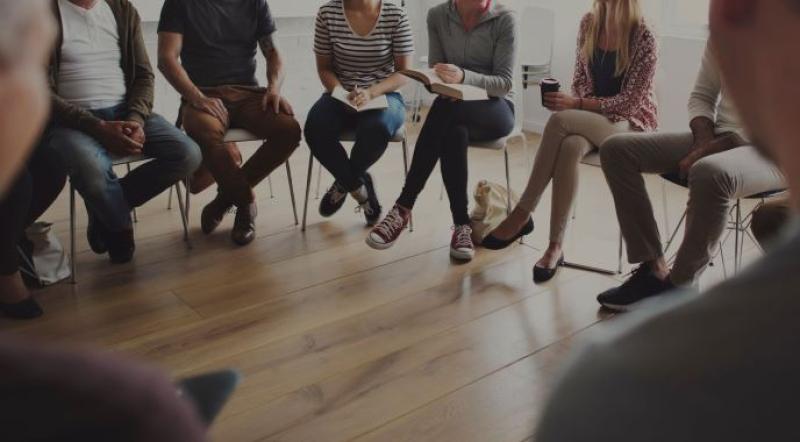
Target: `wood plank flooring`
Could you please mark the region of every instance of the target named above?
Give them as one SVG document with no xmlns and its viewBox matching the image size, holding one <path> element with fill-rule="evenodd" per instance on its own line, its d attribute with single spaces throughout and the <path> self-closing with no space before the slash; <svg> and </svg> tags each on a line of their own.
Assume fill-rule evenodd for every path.
<svg viewBox="0 0 800 442">
<path fill-rule="evenodd" d="M 597 293 L 618 283 L 618 279 L 570 270 L 562 271 L 551 284 L 535 286 L 529 272 L 546 242 L 549 195 L 536 218 L 541 224 L 527 243 L 502 252 L 480 251 L 472 264 L 455 264 L 448 255 L 450 221 L 446 201 L 439 200 L 440 180 L 436 171 L 415 211 L 416 228 L 391 249 L 380 253 L 365 246 L 363 220 L 349 205 L 328 221 L 318 217 L 313 188 L 308 231 L 304 234 L 294 225 L 284 170 L 273 175 L 274 199 L 269 196 L 266 183 L 259 188 L 258 240 L 249 247 L 235 248 L 228 239 L 229 219 L 216 234 L 206 237 L 198 229 L 199 210 L 213 195 L 210 191 L 193 198 L 191 251 L 183 242 L 178 212 L 166 210 L 166 194 L 138 210 L 136 261 L 117 267 L 90 252 L 84 238 L 85 216 L 78 218 L 78 285 L 60 284 L 37 293 L 48 314 L 37 322 L 19 323 L 0 319 L 0 331 L 66 344 L 93 345 L 129 354 L 159 365 L 176 377 L 227 367 L 237 368 L 245 380 L 211 431 L 216 441 L 465 441 L 516 442 L 532 440 L 537 415 L 562 363 L 577 343 L 605 319 L 593 299 Z M 599 170 L 587 167 L 582 172 L 581 201 L 568 247 L 571 258 L 615 266 L 617 229 L 608 193 Z M 403 183 L 400 150 L 392 147 L 374 169 L 383 203 L 388 207 Z M 503 182 L 502 157 L 494 152 L 471 152 L 472 178 Z M 68 208 L 65 196 L 46 214 L 64 244 L 68 244 Z M 528 172 L 521 146 L 512 147 L 512 175 L 515 188 L 523 188 Z M 297 196 L 304 196 L 307 150 L 303 146 L 292 159 Z M 671 222 L 679 217 L 686 197 L 680 190 L 667 189 Z"/>
</svg>

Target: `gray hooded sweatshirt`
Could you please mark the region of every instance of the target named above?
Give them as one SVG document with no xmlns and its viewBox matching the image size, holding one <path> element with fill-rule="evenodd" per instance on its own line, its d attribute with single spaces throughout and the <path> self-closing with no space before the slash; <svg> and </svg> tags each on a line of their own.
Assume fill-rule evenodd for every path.
<svg viewBox="0 0 800 442">
<path fill-rule="evenodd" d="M 462 68 L 466 74 L 463 83 L 485 89 L 491 97 L 512 98 L 513 79 L 517 53 L 517 24 L 514 12 L 493 0 L 493 4 L 475 28 L 467 32 L 453 2 L 449 0 L 429 10 L 427 21 L 429 36 L 429 63 L 431 67 L 438 63 L 454 64 Z"/>
</svg>

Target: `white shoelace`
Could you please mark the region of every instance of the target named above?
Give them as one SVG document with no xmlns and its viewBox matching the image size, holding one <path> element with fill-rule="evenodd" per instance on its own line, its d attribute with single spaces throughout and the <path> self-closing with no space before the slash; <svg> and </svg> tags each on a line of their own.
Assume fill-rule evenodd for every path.
<svg viewBox="0 0 800 442">
<path fill-rule="evenodd" d="M 356 206 L 355 211 L 357 213 L 362 212 L 366 215 L 368 216 L 372 216 L 375 212 L 375 211 L 368 201 L 363 202 L 365 203 Z"/>
<path fill-rule="evenodd" d="M 394 238 L 400 230 L 401 231 L 404 227 L 405 221 L 398 208 L 393 208 L 387 215 L 381 223 L 374 228 L 375 232 L 384 239 L 390 240 Z"/>
<path fill-rule="evenodd" d="M 454 227 L 455 235 L 455 244 L 454 244 L 456 248 L 470 248 L 470 249 L 474 247 L 471 238 L 472 230 L 471 226 L 466 225 Z"/>
</svg>

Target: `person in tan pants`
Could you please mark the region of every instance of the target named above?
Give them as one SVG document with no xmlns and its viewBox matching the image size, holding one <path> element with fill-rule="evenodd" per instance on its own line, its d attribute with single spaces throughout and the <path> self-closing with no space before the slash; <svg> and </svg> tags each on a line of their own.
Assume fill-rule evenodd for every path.
<svg viewBox="0 0 800 442">
<path fill-rule="evenodd" d="M 677 286 L 693 285 L 709 263 L 727 223 L 729 210 L 733 200 L 785 188 L 784 178 L 778 168 L 747 142 L 735 108 L 725 92 L 713 50 L 708 46 L 689 105 L 691 133 L 616 136 L 606 141 L 601 150 L 602 167 L 613 195 L 622 233 L 626 240 L 629 262 L 642 264 L 625 284 L 601 294 L 598 299 L 601 305 L 612 310 L 627 311 L 643 300 L 663 293 Z M 678 173 L 687 179 L 689 190 L 685 236 L 671 270 L 667 265 L 652 207 L 646 191 L 642 173 Z"/>
<path fill-rule="evenodd" d="M 255 219 L 257 212 L 253 188 L 289 158 L 300 142 L 301 130 L 290 105 L 280 94 L 284 75 L 281 57 L 273 41 L 275 24 L 265 0 L 230 0 L 222 3 L 215 0 L 165 0 L 159 25 L 159 67 L 167 79 L 183 97 L 182 120 L 187 133 L 199 143 L 203 153 L 203 163 L 218 184 L 218 195 L 202 212 L 201 222 L 203 233 L 210 234 L 217 228 L 231 207 L 236 207 L 236 216 L 231 236 L 237 245 L 248 245 L 255 237 Z M 235 150 L 223 142 L 229 128 L 243 128 L 267 142 L 241 167 Z M 267 62 L 267 88 L 260 87 L 255 77 L 256 63 L 255 56 L 259 46 Z"/>
<path fill-rule="evenodd" d="M 533 221 L 529 215 L 537 208 L 545 189 L 552 181 L 553 189 L 549 247 L 534 268 L 534 282 L 541 283 L 552 279 L 564 260 L 562 246 L 577 188 L 579 162 L 585 155 L 600 147 L 607 138 L 620 132 L 656 130 L 657 124 L 657 113 L 653 87 L 657 61 L 656 39 L 642 18 L 639 2 L 635 0 L 596 0 L 592 11 L 583 18 L 580 29 L 572 94 L 557 92 L 545 94 L 545 106 L 555 112 L 546 126 L 528 185 L 519 203 L 507 219 L 484 240 L 482 246 L 491 249 L 501 249 L 510 245 L 520 237 L 533 232 Z"/>
</svg>

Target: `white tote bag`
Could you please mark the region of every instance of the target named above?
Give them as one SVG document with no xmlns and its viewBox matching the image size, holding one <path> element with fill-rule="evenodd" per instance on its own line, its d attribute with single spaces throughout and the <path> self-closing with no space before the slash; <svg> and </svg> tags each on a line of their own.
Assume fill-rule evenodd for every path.
<svg viewBox="0 0 800 442">
<path fill-rule="evenodd" d="M 481 244 L 484 238 L 488 235 L 506 219 L 509 191 L 504 186 L 484 180 L 478 183 L 474 192 L 475 206 L 471 215 L 471 223 L 473 231 L 472 239 L 475 244 Z M 519 201 L 519 197 L 511 190 L 511 204 L 513 208 Z"/>
<path fill-rule="evenodd" d="M 71 277 L 71 269 L 69 259 L 57 237 L 52 230 L 52 224 L 44 222 L 36 222 L 25 231 L 28 238 L 33 244 L 33 256 L 32 263 L 36 272 L 33 277 L 38 279 L 41 284 L 46 286 L 51 285 Z"/>
</svg>

